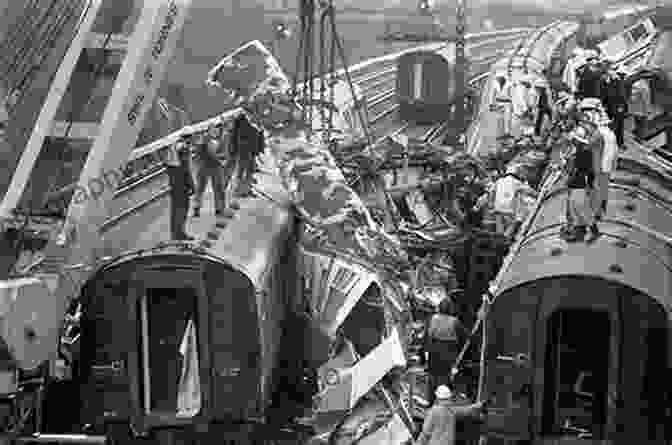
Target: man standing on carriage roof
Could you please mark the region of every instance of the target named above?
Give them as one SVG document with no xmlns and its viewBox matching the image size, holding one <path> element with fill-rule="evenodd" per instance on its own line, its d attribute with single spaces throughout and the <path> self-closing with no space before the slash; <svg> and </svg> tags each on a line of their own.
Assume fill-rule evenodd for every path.
<svg viewBox="0 0 672 445">
<path fill-rule="evenodd" d="M 206 135 L 201 134 L 196 137 L 196 156 L 198 161 L 196 187 L 197 187 L 194 199 L 194 217 L 199 217 L 205 190 L 211 180 L 213 189 L 215 212 L 217 215 L 221 215 L 226 207 L 226 191 L 230 177 L 230 173 L 225 177 L 226 171 L 222 172 L 222 158 L 226 158 L 226 143 L 223 139 L 224 135 L 223 123 L 219 122 L 209 127 Z"/>
<path fill-rule="evenodd" d="M 596 125 L 599 132 L 602 138 L 602 151 L 595 167 L 595 202 L 593 206 L 596 210 L 596 219 L 599 221 L 605 212 L 608 198 L 609 179 L 611 171 L 615 170 L 615 165 L 618 154 L 618 147 L 617 138 L 609 126 L 611 122 L 603 108 L 599 99 L 584 99 L 579 105 L 579 110 L 586 115 L 590 122 Z"/>
<path fill-rule="evenodd" d="M 611 68 L 605 75 L 605 82 L 602 94 L 602 101 L 612 122 L 611 128 L 614 132 L 617 139 L 617 143 L 619 147 L 624 147 L 624 122 L 628 109 L 628 99 L 623 76 Z"/>
<path fill-rule="evenodd" d="M 595 194 L 596 169 L 601 165 L 602 139 L 595 125 L 587 121 L 581 121 L 569 136 L 575 151 L 570 164 L 567 186 L 568 192 L 566 204 L 567 220 L 568 224 L 564 231 L 565 239 L 569 242 L 584 240 L 589 228 L 591 233 L 590 238 L 586 241 L 591 242 L 599 238 L 599 230 L 596 223 L 597 212 Z"/>
<path fill-rule="evenodd" d="M 595 51 L 590 51 L 586 59 L 586 64 L 578 69 L 578 81 L 576 95 L 578 99 L 589 98 L 602 98 L 602 87 L 604 70 L 598 58 L 598 53 Z"/>
<path fill-rule="evenodd" d="M 194 239 L 185 233 L 185 226 L 189 208 L 189 197 L 193 193 L 194 189 L 193 181 L 189 164 L 190 153 L 186 144 L 187 136 L 183 134 L 177 142 L 170 147 L 165 163 L 170 185 L 170 223 L 172 239 L 177 240 L 189 240 Z"/>
</svg>

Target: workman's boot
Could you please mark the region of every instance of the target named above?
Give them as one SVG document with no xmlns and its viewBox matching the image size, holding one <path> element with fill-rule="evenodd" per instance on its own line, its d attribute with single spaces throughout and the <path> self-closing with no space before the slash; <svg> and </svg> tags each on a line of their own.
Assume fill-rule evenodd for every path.
<svg viewBox="0 0 672 445">
<path fill-rule="evenodd" d="M 586 241 L 588 244 L 592 243 L 598 239 L 600 235 L 600 232 L 598 227 L 597 224 L 592 224 L 590 227 L 590 234 Z"/>
<path fill-rule="evenodd" d="M 581 241 L 585 238 L 587 231 L 586 226 L 578 226 L 570 233 L 569 233 L 565 239 L 568 243 Z"/>
</svg>

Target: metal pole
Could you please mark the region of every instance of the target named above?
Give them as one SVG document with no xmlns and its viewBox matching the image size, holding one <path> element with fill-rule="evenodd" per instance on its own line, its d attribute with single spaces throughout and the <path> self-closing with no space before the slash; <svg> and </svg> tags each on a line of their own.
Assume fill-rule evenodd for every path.
<svg viewBox="0 0 672 445">
<path fill-rule="evenodd" d="M 455 49 L 455 64 L 456 100 L 453 119 L 456 136 L 464 131 L 466 126 L 466 117 L 465 102 L 466 86 L 465 82 L 466 78 L 466 63 L 467 63 L 465 51 L 466 37 L 466 0 L 457 0 L 457 4 L 456 19 L 457 19 Z"/>
</svg>

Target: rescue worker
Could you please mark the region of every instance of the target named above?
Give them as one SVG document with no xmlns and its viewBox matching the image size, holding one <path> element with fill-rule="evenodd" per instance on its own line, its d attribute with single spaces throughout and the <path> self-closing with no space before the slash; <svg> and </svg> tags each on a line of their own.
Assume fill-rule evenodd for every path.
<svg viewBox="0 0 672 445">
<path fill-rule="evenodd" d="M 609 181 L 611 174 L 616 168 L 616 163 L 618 159 L 618 141 L 616 136 L 610 127 L 611 121 L 604 112 L 594 112 L 591 120 L 596 124 L 598 130 L 602 136 L 602 146 L 601 161 L 596 172 L 595 191 L 595 199 L 596 217 L 598 221 L 601 220 L 607 210 L 607 203 L 609 195 Z"/>
<path fill-rule="evenodd" d="M 605 107 L 607 113 L 612 122 L 611 127 L 614 133 L 619 147 L 624 147 L 624 123 L 628 108 L 628 99 L 624 80 L 621 74 L 612 69 L 608 71 L 605 80 L 605 86 L 602 92 L 602 101 Z"/>
<path fill-rule="evenodd" d="M 576 47 L 572 52 L 572 56 L 568 60 L 563 73 L 563 82 L 570 90 L 572 94 L 576 93 L 578 84 L 577 74 L 579 69 L 585 64 L 586 50 L 580 47 Z"/>
<path fill-rule="evenodd" d="M 494 187 L 494 200 L 493 209 L 495 216 L 497 227 L 497 232 L 505 236 L 509 237 L 515 232 L 516 228 L 515 212 L 514 203 L 517 195 L 521 189 L 530 187 L 517 173 L 515 170 L 509 170 L 506 174 L 497 180 Z"/>
<path fill-rule="evenodd" d="M 200 134 L 196 137 L 195 145 L 198 162 L 196 186 L 197 187 L 194 202 L 194 217 L 199 217 L 202 206 L 203 196 L 208 183 L 212 182 L 215 214 L 222 215 L 226 205 L 226 189 L 231 176 L 224 178 L 220 159 L 223 155 L 226 146 L 223 140 L 223 124 L 219 123 L 209 127 L 206 135 Z"/>
<path fill-rule="evenodd" d="M 597 52 L 591 50 L 588 54 L 586 60 L 586 64 L 578 70 L 578 82 L 576 94 L 578 99 L 589 98 L 602 98 L 601 90 L 603 79 L 603 73 L 598 58 Z"/>
<path fill-rule="evenodd" d="M 190 154 L 186 143 L 187 137 L 182 135 L 179 140 L 171 146 L 165 164 L 169 179 L 170 189 L 170 223 L 172 240 L 192 240 L 193 238 L 187 235 L 185 231 L 185 226 L 189 208 L 189 197 L 194 191 L 194 187 L 189 164 L 189 160 Z"/>
<path fill-rule="evenodd" d="M 497 137 L 505 137 L 511 134 L 512 101 L 511 96 L 511 87 L 505 76 L 497 76 L 494 88 L 495 88 L 493 110 L 498 113 L 497 120 L 498 124 L 497 131 Z"/>
<path fill-rule="evenodd" d="M 237 194 L 242 197 L 250 195 L 256 164 L 256 156 L 264 152 L 264 137 L 263 130 L 255 125 L 246 113 L 242 113 L 234 119 L 231 135 L 231 155 L 237 162 Z"/>
<path fill-rule="evenodd" d="M 514 85 L 512 93 L 512 109 L 511 132 L 514 137 L 519 137 L 522 133 L 528 133 L 524 130 L 528 127 L 533 129 L 533 123 L 532 119 L 533 115 L 533 102 L 535 98 L 532 91 L 532 78 L 528 75 L 523 75 L 516 85 Z"/>
<path fill-rule="evenodd" d="M 435 393 L 436 401 L 428 412 L 424 421 L 422 430 L 416 442 L 416 445 L 453 445 L 456 443 L 457 425 L 458 420 L 471 417 L 479 418 L 482 413 L 484 406 L 483 401 L 468 405 L 460 405 L 454 400 L 453 393 L 448 386 L 443 385 L 438 387 Z"/>
<path fill-rule="evenodd" d="M 534 84 L 535 90 L 536 88 L 538 98 L 536 107 L 535 136 L 542 136 L 542 130 L 546 127 L 544 126 L 546 116 L 550 122 L 552 119 L 552 109 L 550 103 L 550 97 L 546 85 L 542 79 L 537 79 Z"/>
<path fill-rule="evenodd" d="M 565 232 L 565 239 L 569 242 L 576 242 L 584 239 L 589 227 L 591 232 L 591 239 L 595 239 L 600 235 L 596 224 L 594 202 L 595 167 L 599 165 L 595 160 L 595 153 L 594 146 L 602 142 L 597 139 L 597 128 L 588 122 L 583 121 L 570 133 L 570 139 L 574 149 L 567 185 L 568 189 L 567 202 L 567 226 Z"/>
<path fill-rule="evenodd" d="M 454 364 L 468 335 L 466 329 L 459 318 L 456 302 L 448 295 L 439 304 L 438 312 L 430 318 L 427 330 L 426 341 L 426 350 L 429 356 L 429 363 L 428 370 L 431 376 L 432 388 L 451 383 L 452 378 L 451 371 Z"/>
<path fill-rule="evenodd" d="M 599 101 L 588 102 L 591 100 L 587 98 L 582 105 L 582 111 L 588 115 L 591 122 L 595 124 L 602 138 L 601 153 L 595 153 L 595 161 L 598 162 L 596 169 L 596 174 L 594 202 L 593 206 L 596 210 L 596 218 L 599 222 L 606 210 L 610 173 L 614 170 L 618 155 L 618 144 L 616 136 L 610 127 L 611 122 L 606 113 L 601 107 Z"/>
</svg>

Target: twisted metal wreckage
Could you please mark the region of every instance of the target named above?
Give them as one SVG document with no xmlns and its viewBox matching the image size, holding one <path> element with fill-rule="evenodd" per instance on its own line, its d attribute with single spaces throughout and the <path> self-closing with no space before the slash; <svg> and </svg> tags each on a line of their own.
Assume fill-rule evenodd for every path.
<svg viewBox="0 0 672 445">
<path fill-rule="evenodd" d="M 291 93 L 290 82 L 270 52 L 258 40 L 244 45 L 224 58 L 209 74 L 208 83 L 228 90 L 248 119 L 265 132 L 267 152 L 263 158 L 273 166 L 263 166 L 279 175 L 296 213 L 304 223 L 301 242 L 304 282 L 313 319 L 332 341 L 318 371 L 320 385 L 312 424 L 317 433 L 314 440 L 331 442 L 401 443 L 409 439 L 416 426 L 407 402 L 419 399 L 410 395 L 408 374 L 390 371 L 405 369 L 413 310 L 423 300 L 436 303 L 445 296 L 446 287 L 456 283 L 450 248 L 464 242 L 466 234 L 453 209 L 446 209 L 446 189 L 467 188 L 481 184 L 479 180 L 465 181 L 466 176 L 483 177 L 485 170 L 477 160 L 461 151 L 414 141 L 408 143 L 390 137 L 370 146 L 363 138 L 350 137 L 351 143 L 346 146 L 322 138 L 305 122 L 312 122 L 312 114 L 330 115 L 329 128 L 333 127 L 334 112 L 324 101 L 297 101 Z M 372 345 L 361 359 L 353 346 L 358 340 L 342 325 L 359 302 L 382 307 L 385 317 L 384 340 Z M 417 176 L 416 185 L 390 193 L 390 177 L 400 174 Z M 395 199 L 410 197 L 422 203 L 422 209 L 403 217 L 395 204 Z M 271 197 L 259 183 L 255 190 L 262 196 Z M 379 295 L 375 295 L 372 284 L 378 284 Z M 427 403 L 419 398 L 421 411 Z"/>
</svg>

